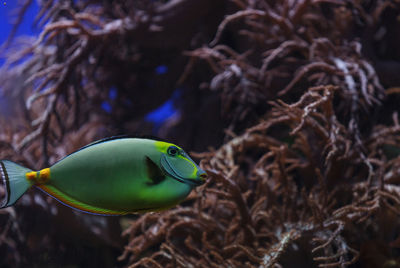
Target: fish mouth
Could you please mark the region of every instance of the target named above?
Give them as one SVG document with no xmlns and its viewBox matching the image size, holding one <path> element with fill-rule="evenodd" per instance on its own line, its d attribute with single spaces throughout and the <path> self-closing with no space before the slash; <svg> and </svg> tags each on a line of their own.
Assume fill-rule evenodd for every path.
<svg viewBox="0 0 400 268">
<path fill-rule="evenodd" d="M 174 179 L 182 183 L 184 183 L 195 187 L 204 184 L 205 181 L 201 179 L 196 179 L 186 178 L 180 174 L 176 171 L 168 160 L 166 156 L 162 155 L 161 160 L 161 166 L 163 171 L 168 175 Z"/>
<path fill-rule="evenodd" d="M 179 177 L 180 178 L 172 176 L 170 176 L 180 182 L 191 185 L 196 187 L 201 185 L 205 183 L 204 182 L 200 180 L 196 180 L 190 179 Z"/>
</svg>

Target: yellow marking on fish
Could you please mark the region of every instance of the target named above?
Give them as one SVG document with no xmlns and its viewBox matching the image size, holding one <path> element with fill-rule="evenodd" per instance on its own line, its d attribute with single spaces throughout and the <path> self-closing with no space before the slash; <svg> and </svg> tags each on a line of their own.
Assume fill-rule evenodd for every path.
<svg viewBox="0 0 400 268">
<path fill-rule="evenodd" d="M 193 168 L 193 171 L 191 175 L 189 176 L 193 178 L 194 178 L 198 175 L 197 174 L 198 169 L 194 163 L 185 157 L 180 155 L 178 157 L 182 159 L 183 159 L 191 164 Z"/>
<path fill-rule="evenodd" d="M 46 169 L 43 169 L 38 172 L 39 174 L 39 176 L 36 181 L 38 182 L 36 183 L 42 184 L 48 182 L 50 179 L 50 169 L 48 168 L 44 168 Z"/>
<path fill-rule="evenodd" d="M 26 179 L 29 181 L 34 181 L 37 177 L 37 172 L 33 171 L 29 172 L 27 172 L 26 175 Z"/>
<path fill-rule="evenodd" d="M 163 153 L 167 153 L 167 149 L 171 146 L 174 146 L 181 150 L 183 149 L 178 146 L 171 143 L 161 141 L 157 141 L 154 143 L 156 148 L 161 152 Z"/>
</svg>

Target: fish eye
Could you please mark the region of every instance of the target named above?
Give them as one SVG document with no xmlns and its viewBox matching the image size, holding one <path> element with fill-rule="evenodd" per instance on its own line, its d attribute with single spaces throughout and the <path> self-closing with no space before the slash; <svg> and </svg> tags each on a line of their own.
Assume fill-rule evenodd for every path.
<svg viewBox="0 0 400 268">
<path fill-rule="evenodd" d="M 167 152 L 170 156 L 174 156 L 178 155 L 179 151 L 179 150 L 178 148 L 174 146 L 170 146 L 167 151 Z"/>
</svg>

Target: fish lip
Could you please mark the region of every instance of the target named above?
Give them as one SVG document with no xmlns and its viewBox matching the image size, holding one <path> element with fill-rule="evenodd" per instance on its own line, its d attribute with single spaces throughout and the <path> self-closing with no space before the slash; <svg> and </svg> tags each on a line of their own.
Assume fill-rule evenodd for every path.
<svg viewBox="0 0 400 268">
<path fill-rule="evenodd" d="M 172 174 L 167 170 L 166 170 L 162 164 L 160 165 L 163 171 L 168 175 L 174 179 L 182 183 L 190 185 L 195 187 L 204 184 L 204 181 L 200 180 L 196 180 L 188 178 L 185 178 L 176 173 L 169 162 L 167 158 L 164 155 L 162 156 L 167 164 L 173 172 L 173 174 Z"/>
<path fill-rule="evenodd" d="M 185 183 L 187 183 L 195 186 L 199 186 L 204 184 L 204 181 L 200 180 L 187 179 L 183 179 Z"/>
<path fill-rule="evenodd" d="M 191 185 L 192 186 L 199 186 L 203 184 L 204 184 L 204 182 L 200 180 L 195 180 L 187 178 L 182 177 L 175 173 L 176 174 L 171 174 L 166 170 L 162 167 L 163 171 L 168 175 L 174 179 L 182 183 Z"/>
</svg>

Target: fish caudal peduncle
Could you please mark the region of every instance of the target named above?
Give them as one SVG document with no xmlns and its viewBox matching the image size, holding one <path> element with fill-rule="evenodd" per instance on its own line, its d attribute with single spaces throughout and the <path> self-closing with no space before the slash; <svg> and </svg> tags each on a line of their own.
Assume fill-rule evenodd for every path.
<svg viewBox="0 0 400 268">
<path fill-rule="evenodd" d="M 39 171 L 35 171 L 27 172 L 26 175 L 26 179 L 31 182 L 38 184 L 42 184 L 47 183 L 50 179 L 50 169 L 48 168 L 46 168 Z"/>
</svg>

